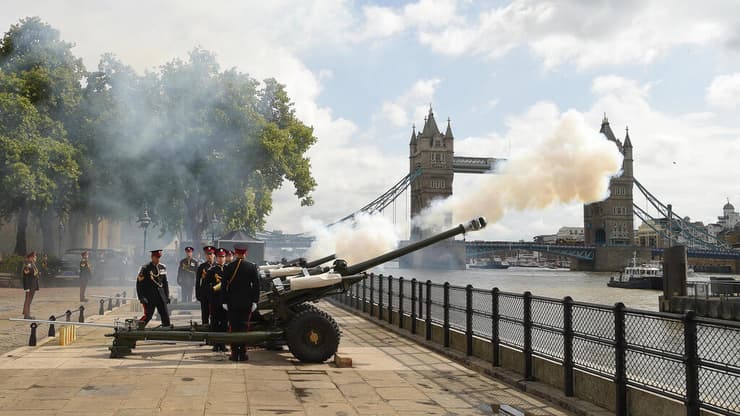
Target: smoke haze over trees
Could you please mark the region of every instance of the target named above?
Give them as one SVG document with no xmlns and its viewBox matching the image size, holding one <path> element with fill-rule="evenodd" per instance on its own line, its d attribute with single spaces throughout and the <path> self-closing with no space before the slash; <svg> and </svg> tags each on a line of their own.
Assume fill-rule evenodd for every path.
<svg viewBox="0 0 740 416">
<path fill-rule="evenodd" d="M 285 88 L 274 79 L 258 81 L 234 69 L 221 69 L 212 53 L 195 47 L 185 60 L 176 59 L 153 71 L 139 74 L 111 54 L 102 55 L 97 70 L 87 70 L 71 52 L 73 45 L 62 41 L 58 32 L 37 18 L 27 18 L 12 26 L 0 43 L 0 176 L 0 214 L 4 220 L 17 218 L 16 254 L 26 252 L 25 231 L 29 215 L 40 223 L 43 235 L 56 219 L 81 214 L 93 227 L 93 248 L 97 247 L 97 225 L 104 219 L 132 220 L 147 206 L 154 224 L 163 232 L 181 233 L 187 241 L 199 241 L 215 215 L 225 227 L 253 232 L 262 228 L 272 208 L 272 194 L 286 178 L 296 188 L 295 194 L 305 206 L 312 204 L 311 193 L 316 186 L 306 152 L 316 141 L 312 129 L 297 119 Z"/>
</svg>

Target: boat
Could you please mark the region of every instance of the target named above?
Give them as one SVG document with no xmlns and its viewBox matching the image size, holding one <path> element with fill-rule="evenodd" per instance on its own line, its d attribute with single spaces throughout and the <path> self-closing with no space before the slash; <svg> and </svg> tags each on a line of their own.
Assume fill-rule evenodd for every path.
<svg viewBox="0 0 740 416">
<path fill-rule="evenodd" d="M 470 268 L 485 269 L 507 269 L 511 266 L 507 262 L 499 259 L 494 259 L 484 263 L 477 263 L 469 264 Z"/>
<path fill-rule="evenodd" d="M 631 289 L 649 289 L 662 290 L 663 286 L 663 273 L 659 263 L 653 263 L 638 265 L 636 255 L 634 255 L 630 265 L 624 268 L 623 272 L 620 272 L 618 276 L 612 276 L 606 286 L 613 287 Z"/>
</svg>

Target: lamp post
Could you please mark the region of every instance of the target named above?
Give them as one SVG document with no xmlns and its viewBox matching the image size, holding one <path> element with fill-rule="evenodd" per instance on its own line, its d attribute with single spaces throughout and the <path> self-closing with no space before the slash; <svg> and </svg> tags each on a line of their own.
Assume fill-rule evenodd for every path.
<svg viewBox="0 0 740 416">
<path fill-rule="evenodd" d="M 58 257 L 61 258 L 62 254 L 62 245 L 64 229 L 65 229 L 63 221 L 60 218 L 58 226 Z"/>
<path fill-rule="evenodd" d="M 144 231 L 144 241 L 143 256 L 146 257 L 146 253 L 147 231 L 148 227 L 151 223 L 151 219 L 148 212 L 148 208 L 145 207 L 141 216 L 137 221 L 141 227 Z"/>
<path fill-rule="evenodd" d="M 211 243 L 214 244 L 215 242 L 215 230 L 217 226 L 220 222 L 219 220 L 214 213 L 212 219 L 211 218 L 212 232 L 212 236 Z"/>
</svg>

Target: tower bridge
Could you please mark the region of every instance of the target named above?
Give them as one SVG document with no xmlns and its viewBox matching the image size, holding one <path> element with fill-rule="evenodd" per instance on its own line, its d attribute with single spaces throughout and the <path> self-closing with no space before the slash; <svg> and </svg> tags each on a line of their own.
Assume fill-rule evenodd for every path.
<svg viewBox="0 0 740 416">
<path fill-rule="evenodd" d="M 740 270 L 740 253 L 675 212 L 670 204 L 664 204 L 634 177 L 633 145 L 627 128 L 623 139 L 617 139 L 605 114 L 599 131 L 624 155 L 621 175 L 610 180 L 609 197 L 602 201 L 583 205 L 584 243 L 580 245 L 554 245 L 529 242 L 477 241 L 469 242 L 449 241 L 403 259 L 402 266 L 446 267 L 453 268 L 465 267 L 466 258 L 489 256 L 493 253 L 510 250 L 528 250 L 572 258 L 571 267 L 579 270 L 610 271 L 622 270 L 636 252 L 642 259 L 662 257 L 662 248 L 639 247 L 635 246 L 634 221 L 635 215 L 654 230 L 662 241 L 687 245 L 688 258 L 728 263 L 733 271 Z M 334 223 L 350 220 L 360 212 L 381 212 L 399 197 L 410 189 L 410 218 L 416 216 L 435 199 L 445 199 L 453 194 L 454 173 L 484 174 L 497 173 L 505 159 L 490 157 L 454 155 L 454 137 L 449 118 L 444 134 L 439 129 L 431 106 L 422 129 L 418 131 L 413 125 L 409 146 L 409 174 L 371 202 Z M 642 195 L 657 213 L 655 217 L 634 202 L 634 195 Z M 423 238 L 429 232 L 416 226 L 412 223 L 411 240 Z M 665 228 L 655 227 L 656 223 L 667 223 Z M 300 244 L 307 243 L 300 237 Z"/>
</svg>

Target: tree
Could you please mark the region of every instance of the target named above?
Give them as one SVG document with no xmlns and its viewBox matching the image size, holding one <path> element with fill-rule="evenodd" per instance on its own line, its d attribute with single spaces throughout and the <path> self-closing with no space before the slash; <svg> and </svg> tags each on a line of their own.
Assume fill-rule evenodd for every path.
<svg viewBox="0 0 740 416">
<path fill-rule="evenodd" d="M 75 155 L 75 151 L 66 140 L 65 124 L 71 123 L 79 101 L 82 80 L 85 72 L 81 60 L 71 53 L 72 45 L 61 40 L 58 31 L 36 17 L 23 19 L 9 29 L 0 43 L 0 68 L 6 80 L 2 82 L 0 91 L 11 95 L 5 99 L 22 102 L 24 106 L 30 104 L 43 122 L 37 127 L 23 126 L 30 131 L 38 130 L 38 134 L 30 134 L 31 140 L 20 144 L 20 157 L 31 160 L 25 168 L 35 170 L 24 179 L 33 178 L 42 182 L 27 189 L 29 201 L 18 206 L 16 253 L 21 254 L 25 251 L 25 234 L 29 211 L 33 212 L 40 222 L 44 239 L 44 251 L 51 251 L 53 241 L 50 237 L 53 228 L 52 219 L 65 214 L 68 210 L 77 187 L 76 180 L 79 175 L 77 163 L 69 164 L 66 157 Z M 18 132 L 4 138 L 13 140 L 17 138 Z M 43 126 L 51 124 L 55 127 L 45 131 Z M 59 162 L 60 166 L 49 166 L 48 162 Z M 28 115 L 27 111 L 19 114 Z M 6 125 L 6 129 L 14 126 Z"/>
</svg>

